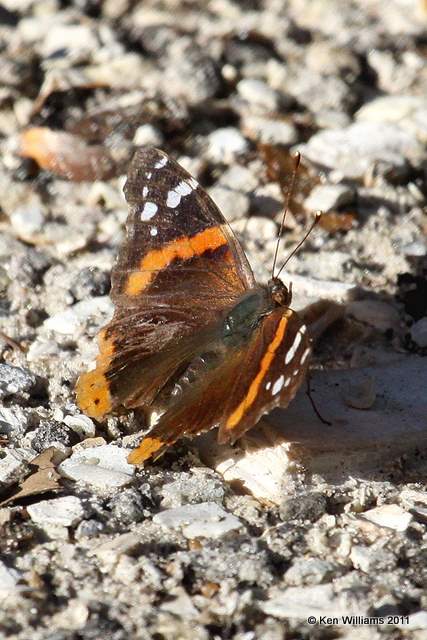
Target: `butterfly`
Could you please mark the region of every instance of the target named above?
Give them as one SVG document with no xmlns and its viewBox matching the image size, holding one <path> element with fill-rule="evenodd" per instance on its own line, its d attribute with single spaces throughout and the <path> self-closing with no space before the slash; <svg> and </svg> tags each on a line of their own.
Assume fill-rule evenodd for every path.
<svg viewBox="0 0 427 640">
<path fill-rule="evenodd" d="M 76 386 L 77 404 L 86 415 L 99 420 L 122 407 L 142 410 L 154 426 L 128 458 L 130 463 L 139 464 L 158 457 L 182 436 L 192 436 L 218 427 L 218 443 L 233 443 L 256 424 L 261 416 L 277 406 L 286 407 L 294 397 L 306 374 L 311 351 L 307 328 L 297 313 L 290 308 L 292 292 L 278 277 L 273 275 L 265 286 L 257 283 L 241 246 L 214 202 L 196 180 L 176 162 L 161 151 L 153 148 L 141 148 L 136 152 L 130 165 L 124 191 L 129 208 L 126 236 L 113 269 L 111 297 L 115 307 L 113 318 L 99 333 L 99 352 L 95 368 L 81 375 Z"/>
</svg>

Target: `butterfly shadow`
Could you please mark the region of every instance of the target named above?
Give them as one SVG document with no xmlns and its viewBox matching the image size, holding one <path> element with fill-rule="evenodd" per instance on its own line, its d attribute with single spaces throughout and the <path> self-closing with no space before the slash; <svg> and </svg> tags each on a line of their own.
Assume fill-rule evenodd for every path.
<svg viewBox="0 0 427 640">
<path fill-rule="evenodd" d="M 259 499 L 279 504 L 286 493 L 294 488 L 296 473 L 302 472 L 306 484 L 316 477 L 333 484 L 341 484 L 351 478 L 363 478 L 369 480 L 390 480 L 402 476 L 413 481 L 423 473 L 421 467 L 427 467 L 427 396 L 425 392 L 425 382 L 427 378 L 427 360 L 416 356 L 405 356 L 391 364 L 357 369 L 318 371 L 312 376 L 311 393 L 318 409 L 332 424 L 323 424 L 313 410 L 306 393 L 302 389 L 288 408 L 275 410 L 261 420 L 257 427 L 241 439 L 234 448 L 216 446 L 211 433 L 199 439 L 198 448 L 202 460 L 222 474 L 224 478 L 234 485 L 238 484 Z"/>
</svg>

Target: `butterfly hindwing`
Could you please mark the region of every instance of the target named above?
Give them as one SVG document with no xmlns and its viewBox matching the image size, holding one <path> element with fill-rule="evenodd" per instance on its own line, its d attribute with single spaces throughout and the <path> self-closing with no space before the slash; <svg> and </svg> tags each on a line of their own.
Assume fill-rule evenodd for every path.
<svg viewBox="0 0 427 640">
<path fill-rule="evenodd" d="M 219 427 L 218 439 L 220 443 L 233 442 L 255 424 L 262 415 L 279 405 L 286 407 L 295 395 L 305 375 L 311 350 L 306 328 L 296 313 L 289 309 L 278 309 L 265 317 L 253 333 L 249 342 L 229 351 L 216 367 L 205 372 L 194 385 L 191 391 L 162 415 L 159 422 L 130 456 L 130 461 L 138 464 L 158 455 L 181 436 L 198 434 L 214 427 Z"/>
</svg>

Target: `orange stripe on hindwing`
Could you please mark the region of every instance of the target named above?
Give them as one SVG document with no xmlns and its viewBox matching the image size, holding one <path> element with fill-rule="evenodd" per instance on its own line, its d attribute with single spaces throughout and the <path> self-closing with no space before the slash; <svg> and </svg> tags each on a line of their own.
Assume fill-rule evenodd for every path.
<svg viewBox="0 0 427 640">
<path fill-rule="evenodd" d="M 147 436 L 143 440 L 139 446 L 129 454 L 127 459 L 128 463 L 133 464 L 141 464 L 148 459 L 149 459 L 165 445 L 165 441 L 163 441 L 159 438 Z"/>
<path fill-rule="evenodd" d="M 112 358 L 114 354 L 114 342 L 105 336 L 105 329 L 100 332 L 98 337 L 99 347 L 99 355 L 97 358 L 97 367 L 81 375 L 77 381 L 76 390 L 76 395 L 77 403 L 80 408 L 86 415 L 99 420 L 112 410 L 112 402 L 109 384 L 105 375 L 111 363 Z"/>
<path fill-rule="evenodd" d="M 210 227 L 189 238 L 185 237 L 179 238 L 166 244 L 163 248 L 150 250 L 142 259 L 140 263 L 139 270 L 130 274 L 126 286 L 126 293 L 131 296 L 139 295 L 151 282 L 154 278 L 157 272 L 165 268 L 174 260 L 178 258 L 184 260 L 188 260 L 195 256 L 199 256 L 208 251 L 212 251 L 227 244 L 227 239 L 220 227 Z"/>
<path fill-rule="evenodd" d="M 257 398 L 258 390 L 263 379 L 269 368 L 277 350 L 282 342 L 288 321 L 287 317 L 283 316 L 280 321 L 273 339 L 267 348 L 267 350 L 262 359 L 258 373 L 250 385 L 247 393 L 243 399 L 227 420 L 225 428 L 231 430 L 239 423 L 248 408 L 250 408 Z"/>
</svg>

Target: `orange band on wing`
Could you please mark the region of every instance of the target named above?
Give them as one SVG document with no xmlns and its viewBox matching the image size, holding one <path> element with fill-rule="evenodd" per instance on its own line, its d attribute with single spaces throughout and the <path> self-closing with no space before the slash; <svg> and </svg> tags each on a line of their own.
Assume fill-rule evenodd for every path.
<svg viewBox="0 0 427 640">
<path fill-rule="evenodd" d="M 133 464 L 140 464 L 150 458 L 158 451 L 164 446 L 165 442 L 158 438 L 147 436 L 143 440 L 139 446 L 129 454 L 127 459 L 128 463 Z"/>
<path fill-rule="evenodd" d="M 161 249 L 155 249 L 149 252 L 141 261 L 139 271 L 131 273 L 127 282 L 126 293 L 131 296 L 135 296 L 139 294 L 151 283 L 157 272 L 168 266 L 174 259 L 179 258 L 183 260 L 187 260 L 195 256 L 201 255 L 207 251 L 216 249 L 227 244 L 227 239 L 220 227 L 210 227 L 190 238 L 183 237 L 168 243 Z"/>
<path fill-rule="evenodd" d="M 259 387 L 268 370 L 277 350 L 281 344 L 286 328 L 288 321 L 286 317 L 282 317 L 277 328 L 275 335 L 272 341 L 268 346 L 267 351 L 262 358 L 259 370 L 256 376 L 252 382 L 246 395 L 242 401 L 229 417 L 225 425 L 226 429 L 232 429 L 239 423 L 246 411 L 254 402 L 257 396 Z"/>
<path fill-rule="evenodd" d="M 81 410 L 87 415 L 97 419 L 101 419 L 112 410 L 112 401 L 108 382 L 105 376 L 105 374 L 109 367 L 114 351 L 114 345 L 113 341 L 105 337 L 105 330 L 100 332 L 98 337 L 100 354 L 97 359 L 97 365 L 96 369 L 86 372 L 79 377 L 76 387 L 76 395 L 77 403 Z"/>
</svg>

